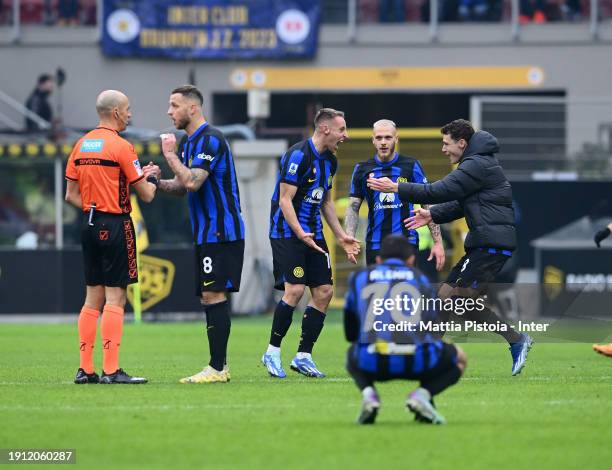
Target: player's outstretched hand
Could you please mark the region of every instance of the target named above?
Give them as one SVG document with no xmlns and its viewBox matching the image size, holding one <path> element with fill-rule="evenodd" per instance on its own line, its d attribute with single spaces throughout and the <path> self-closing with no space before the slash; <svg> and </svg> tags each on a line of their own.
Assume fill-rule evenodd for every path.
<svg viewBox="0 0 612 470">
<path fill-rule="evenodd" d="M 445 251 L 443 246 L 441 242 L 433 244 L 430 254 L 428 258 L 428 262 L 435 258 L 436 262 L 436 270 L 440 272 L 443 268 L 445 263 Z"/>
<path fill-rule="evenodd" d="M 411 211 L 414 215 L 405 219 L 404 222 L 406 228 L 410 230 L 419 228 L 428 224 L 432 221 L 432 217 L 430 211 L 422 208 Z"/>
<path fill-rule="evenodd" d="M 357 260 L 356 258 L 360 251 L 360 242 L 356 238 L 346 235 L 339 239 L 339 242 L 347 255 L 348 260 L 353 264 L 357 264 Z"/>
<path fill-rule="evenodd" d="M 371 173 L 367 181 L 367 186 L 371 189 L 382 192 L 386 192 L 389 193 L 398 191 L 398 184 L 393 182 L 389 178 L 385 177 L 381 178 L 374 178 Z"/>
<path fill-rule="evenodd" d="M 610 235 L 611 233 L 609 226 L 603 229 L 596 232 L 594 236 L 594 240 L 598 248 L 600 248 L 600 243 Z"/>
<path fill-rule="evenodd" d="M 160 135 L 162 147 L 162 151 L 165 157 L 167 158 L 169 154 L 174 154 L 176 145 L 176 137 L 172 132 L 167 134 L 162 134 Z"/>
<path fill-rule="evenodd" d="M 300 240 L 307 245 L 312 248 L 324 254 L 327 253 L 321 247 L 317 245 L 314 239 L 314 233 L 305 233 L 299 237 Z"/>
</svg>

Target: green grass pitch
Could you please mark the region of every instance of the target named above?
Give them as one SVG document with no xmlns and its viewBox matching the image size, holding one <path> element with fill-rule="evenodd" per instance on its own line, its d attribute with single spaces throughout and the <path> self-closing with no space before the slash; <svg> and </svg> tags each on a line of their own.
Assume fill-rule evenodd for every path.
<svg viewBox="0 0 612 470">
<path fill-rule="evenodd" d="M 417 384 L 397 381 L 378 386 L 383 403 L 376 426 L 360 427 L 355 424 L 361 397 L 344 370 L 345 343 L 338 312 L 331 314 L 313 355 L 328 378 L 320 380 L 303 378 L 287 368 L 298 341 L 299 321 L 298 315 L 284 344 L 283 359 L 289 375 L 285 380 L 271 379 L 259 361 L 267 342 L 271 318 L 235 319 L 230 340 L 231 384 L 181 385 L 177 379 L 201 370 L 208 353 L 202 323 L 125 325 L 121 364 L 130 374 L 147 376 L 151 383 L 141 386 L 73 385 L 72 380 L 78 366 L 78 345 L 76 325 L 0 325 L 0 355 L 2 362 L 0 381 L 0 448 L 76 448 L 78 466 L 85 468 L 309 468 L 517 469 L 608 468 L 612 459 L 612 359 L 597 356 L 586 343 L 536 343 L 521 376 L 510 377 L 511 362 L 507 347 L 501 343 L 462 343 L 469 357 L 468 370 L 463 380 L 435 400 L 449 425 L 436 427 L 416 423 L 403 407 L 405 396 Z M 97 345 L 96 364 L 100 369 L 100 349 Z"/>
</svg>

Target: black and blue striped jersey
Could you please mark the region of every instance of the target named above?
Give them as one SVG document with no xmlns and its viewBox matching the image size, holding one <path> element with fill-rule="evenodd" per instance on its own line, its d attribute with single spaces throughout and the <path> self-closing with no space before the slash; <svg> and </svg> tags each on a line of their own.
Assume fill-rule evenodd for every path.
<svg viewBox="0 0 612 470">
<path fill-rule="evenodd" d="M 279 174 L 271 201 L 271 208 L 269 236 L 274 239 L 283 238 L 292 238 L 296 236 L 285 219 L 279 204 L 280 192 L 280 184 L 284 183 L 296 186 L 297 191 L 292 201 L 299 223 L 305 232 L 315 234 L 315 239 L 323 239 L 323 228 L 320 210 L 321 205 L 327 193 L 332 187 L 333 178 L 337 169 L 337 160 L 333 153 L 326 151 L 319 155 L 311 138 L 292 146 L 281 158 Z"/>
<path fill-rule="evenodd" d="M 207 171 L 209 175 L 198 191 L 188 193 L 189 209 L 195 245 L 208 243 L 228 242 L 244 239 L 245 233 L 244 223 L 242 219 L 238 183 L 233 158 L 229 145 L 222 132 L 205 122 L 191 136 L 183 138 L 179 145 L 179 154 L 183 164 L 192 169 L 199 168 Z"/>
<path fill-rule="evenodd" d="M 389 258 L 381 264 L 373 265 L 355 272 L 349 278 L 349 285 L 345 300 L 344 313 L 347 336 L 353 342 L 364 345 L 379 343 L 410 344 L 432 341 L 433 337 L 430 332 L 433 328 L 427 322 L 436 322 L 440 299 L 436 299 L 435 291 L 426 276 L 416 269 L 408 267 L 401 259 Z"/>
<path fill-rule="evenodd" d="M 366 242 L 368 250 L 378 250 L 384 237 L 390 234 L 403 234 L 408 237 L 410 243 L 418 247 L 418 234 L 416 230 L 407 230 L 402 221 L 411 215 L 410 211 L 413 210 L 413 203 L 400 201 L 398 193 L 386 193 L 373 190 L 367 187 L 367 179 L 371 175 L 376 178 L 387 177 L 394 182 L 403 182 L 426 183 L 427 181 L 422 167 L 416 159 L 396 153 L 389 162 L 382 162 L 376 155 L 369 160 L 356 165 L 353 172 L 349 196 L 368 201 L 368 224 L 366 238 Z"/>
</svg>

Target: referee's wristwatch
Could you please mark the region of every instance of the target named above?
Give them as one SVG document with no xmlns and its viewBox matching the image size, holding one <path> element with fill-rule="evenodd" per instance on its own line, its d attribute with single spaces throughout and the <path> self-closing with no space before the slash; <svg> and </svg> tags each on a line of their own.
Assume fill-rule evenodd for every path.
<svg viewBox="0 0 612 470">
<path fill-rule="evenodd" d="M 146 178 L 146 181 L 151 183 L 155 185 L 157 188 L 159 185 L 159 180 L 153 175 L 151 175 Z"/>
</svg>

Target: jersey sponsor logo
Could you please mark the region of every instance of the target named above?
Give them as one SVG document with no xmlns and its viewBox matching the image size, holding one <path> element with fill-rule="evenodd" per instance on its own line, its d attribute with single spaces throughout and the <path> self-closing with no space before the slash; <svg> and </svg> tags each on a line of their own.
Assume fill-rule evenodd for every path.
<svg viewBox="0 0 612 470">
<path fill-rule="evenodd" d="M 288 172 L 289 174 L 294 175 L 297 173 L 298 168 L 298 164 L 296 163 L 291 163 L 289 167 Z"/>
<path fill-rule="evenodd" d="M 103 148 L 104 144 L 104 139 L 86 139 L 81 143 L 80 152 L 85 153 L 101 152 Z"/>
<path fill-rule="evenodd" d="M 380 192 L 378 196 L 379 202 L 374 205 L 374 210 L 395 209 L 401 208 L 403 206 L 402 201 L 396 202 L 396 197 L 395 193 L 390 193 Z"/>
<path fill-rule="evenodd" d="M 295 267 L 293 271 L 293 275 L 297 278 L 302 278 L 304 275 L 304 270 L 302 267 L 298 266 L 299 267 Z"/>
<path fill-rule="evenodd" d="M 311 193 L 309 197 L 308 195 L 304 198 L 304 202 L 305 201 L 312 204 L 321 204 L 324 194 L 324 190 L 322 187 L 318 187 L 311 191 Z"/>
<path fill-rule="evenodd" d="M 139 176 L 142 176 L 143 172 L 143 171 L 140 164 L 138 159 L 137 159 L 132 162 Z"/>
<path fill-rule="evenodd" d="M 214 156 L 205 154 L 203 153 L 201 153 L 196 156 L 196 159 L 198 159 L 212 162 L 214 160 Z"/>
</svg>

